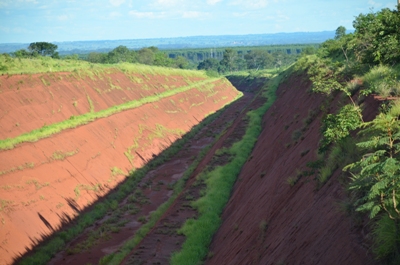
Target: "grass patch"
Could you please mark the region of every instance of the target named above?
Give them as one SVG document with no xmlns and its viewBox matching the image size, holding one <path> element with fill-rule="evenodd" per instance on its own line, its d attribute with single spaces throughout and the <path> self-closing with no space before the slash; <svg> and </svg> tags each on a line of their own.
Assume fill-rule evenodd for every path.
<svg viewBox="0 0 400 265">
<path fill-rule="evenodd" d="M 11 169 L 0 171 L 0 176 L 3 175 L 13 172 L 17 171 L 21 171 L 25 169 L 32 168 L 34 168 L 35 164 L 33 162 L 29 162 L 27 163 L 26 163 L 22 165 L 15 167 L 11 168 Z"/>
<path fill-rule="evenodd" d="M 205 182 L 207 186 L 204 196 L 191 204 L 198 210 L 199 215 L 197 219 L 189 219 L 179 231 L 186 236 L 186 240 L 182 247 L 181 251 L 173 254 L 171 258 L 171 264 L 199 264 L 207 257 L 209 245 L 213 235 L 217 230 L 221 223 L 220 216 L 230 196 L 231 190 L 236 179 L 244 163 L 246 162 L 261 131 L 261 126 L 262 118 L 264 114 L 276 99 L 275 92 L 283 77 L 282 73 L 271 81 L 268 89 L 263 93 L 267 95 L 268 100 L 264 105 L 256 110 L 248 112 L 249 122 L 246 132 L 242 139 L 231 146 L 228 151 L 234 158 L 228 163 L 223 166 L 220 166 L 209 172 L 204 172 Z"/>
<path fill-rule="evenodd" d="M 78 153 L 79 151 L 79 149 L 74 150 L 76 151 L 65 152 L 59 151 L 55 151 L 52 155 L 52 160 L 63 160 L 68 157 L 72 156 Z"/>
</svg>

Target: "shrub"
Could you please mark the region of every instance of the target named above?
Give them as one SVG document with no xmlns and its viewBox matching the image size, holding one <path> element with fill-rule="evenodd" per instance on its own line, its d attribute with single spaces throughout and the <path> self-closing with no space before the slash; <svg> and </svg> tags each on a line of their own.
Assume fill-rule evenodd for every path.
<svg viewBox="0 0 400 265">
<path fill-rule="evenodd" d="M 396 96 L 400 95 L 400 83 L 398 79 L 399 75 L 399 71 L 394 68 L 382 65 L 380 65 L 371 69 L 368 73 L 364 75 L 363 79 L 365 84 L 367 88 L 363 93 L 365 94 L 374 93 L 378 94 L 383 97 Z"/>
</svg>

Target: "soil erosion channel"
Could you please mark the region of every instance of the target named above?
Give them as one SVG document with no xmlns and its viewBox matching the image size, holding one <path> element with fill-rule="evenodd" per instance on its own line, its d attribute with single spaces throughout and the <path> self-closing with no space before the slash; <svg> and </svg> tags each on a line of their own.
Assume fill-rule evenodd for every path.
<svg viewBox="0 0 400 265">
<path fill-rule="evenodd" d="M 183 235 L 178 235 L 177 231 L 187 219 L 196 216 L 196 211 L 191 208 L 190 203 L 199 197 L 199 193 L 203 186 L 195 181 L 195 177 L 207 167 L 213 167 L 224 163 L 229 157 L 219 157 L 214 155 L 215 151 L 223 147 L 228 147 L 244 134 L 247 121 L 244 117 L 248 110 L 254 109 L 261 105 L 264 99 L 254 97 L 263 83 L 259 83 L 247 88 L 243 97 L 225 108 L 219 116 L 208 125 L 204 127 L 191 139 L 185 144 L 181 150 L 170 159 L 146 174 L 137 187 L 115 210 L 89 228 L 66 247 L 64 251 L 59 253 L 51 260 L 50 264 L 98 264 L 101 258 L 116 252 L 121 249 L 127 240 L 131 239 L 139 229 L 149 221 L 149 215 L 173 195 L 173 185 L 184 176 L 186 170 L 194 163 L 198 163 L 189 177 L 182 191 L 168 209 L 144 238 L 124 260 L 125 264 L 137 263 L 144 264 L 167 264 L 172 252 L 179 250 L 185 239 Z M 201 151 L 210 148 L 207 152 Z"/>
</svg>

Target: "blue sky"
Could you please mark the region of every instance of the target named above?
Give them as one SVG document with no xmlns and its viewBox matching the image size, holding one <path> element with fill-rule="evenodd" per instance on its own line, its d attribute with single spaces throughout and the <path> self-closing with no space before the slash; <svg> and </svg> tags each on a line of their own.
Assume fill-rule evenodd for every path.
<svg viewBox="0 0 400 265">
<path fill-rule="evenodd" d="M 386 7 L 394 9 L 397 4 L 396 0 L 249 0 L 76 0 L 0 0 L 0 43 L 27 43 L 39 41 L 50 41 L 105 40 L 155 38 L 209 35 L 233 35 L 290 32 L 335 30 L 340 24 L 351 30 L 354 17 L 361 13 L 366 13 Z"/>
</svg>

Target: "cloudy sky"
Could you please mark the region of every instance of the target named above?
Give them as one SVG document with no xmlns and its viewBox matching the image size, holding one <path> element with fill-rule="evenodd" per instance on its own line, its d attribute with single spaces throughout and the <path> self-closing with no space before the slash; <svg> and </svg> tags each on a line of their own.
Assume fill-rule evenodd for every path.
<svg viewBox="0 0 400 265">
<path fill-rule="evenodd" d="M 394 9 L 397 3 L 395 0 L 245 0 L 0 0 L 0 43 L 28 43 L 38 41 L 50 41 L 105 40 L 155 38 L 209 35 L 233 35 L 309 31 L 335 30 L 340 24 L 351 30 L 354 17 L 361 13 L 366 13 L 379 10 L 386 7 Z"/>
</svg>

